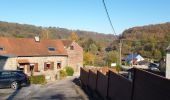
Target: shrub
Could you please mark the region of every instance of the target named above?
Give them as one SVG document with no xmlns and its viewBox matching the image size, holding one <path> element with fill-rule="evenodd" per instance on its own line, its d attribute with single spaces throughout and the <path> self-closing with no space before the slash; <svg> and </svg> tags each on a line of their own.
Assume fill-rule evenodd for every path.
<svg viewBox="0 0 170 100">
<path fill-rule="evenodd" d="M 30 76 L 30 77 L 29 80 L 30 78 L 30 83 L 33 84 L 46 84 L 46 80 L 44 75 L 40 75 L 36 76 Z"/>
<path fill-rule="evenodd" d="M 73 76 L 74 72 L 74 69 L 72 67 L 68 66 L 66 67 L 65 67 L 67 75 L 68 76 Z"/>
<path fill-rule="evenodd" d="M 123 70 L 121 66 L 119 65 L 118 65 L 115 67 L 118 72 Z"/>
<path fill-rule="evenodd" d="M 60 77 L 61 79 L 66 77 L 67 75 L 67 74 L 65 70 L 60 70 Z"/>
</svg>

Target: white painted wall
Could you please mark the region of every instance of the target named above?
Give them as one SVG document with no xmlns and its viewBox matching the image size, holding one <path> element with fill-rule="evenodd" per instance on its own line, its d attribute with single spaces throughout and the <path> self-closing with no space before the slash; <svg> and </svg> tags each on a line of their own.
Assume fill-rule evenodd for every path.
<svg viewBox="0 0 170 100">
<path fill-rule="evenodd" d="M 12 58 L 2 59 L 0 61 L 0 70 L 16 70 L 18 68 L 16 67 L 17 65 L 16 57 Z"/>
<path fill-rule="evenodd" d="M 167 52 L 166 57 L 166 78 L 170 79 L 170 52 Z"/>
</svg>

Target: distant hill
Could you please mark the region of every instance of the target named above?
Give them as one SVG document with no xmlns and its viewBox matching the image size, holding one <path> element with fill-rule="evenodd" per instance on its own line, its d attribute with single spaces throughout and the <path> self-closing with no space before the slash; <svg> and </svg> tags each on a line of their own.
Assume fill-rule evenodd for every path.
<svg viewBox="0 0 170 100">
<path fill-rule="evenodd" d="M 124 31 L 121 36 L 121 39 L 123 39 L 123 54 L 125 54 L 125 55 L 132 52 L 141 54 L 143 56 L 149 58 L 153 58 L 158 60 L 162 57 L 165 56 L 165 50 L 170 43 L 170 24 L 169 22 L 167 23 L 159 24 L 143 26 L 139 27 L 136 27 L 130 28 Z"/>
<path fill-rule="evenodd" d="M 152 25 L 150 25 L 138 27 L 135 27 L 125 30 L 122 35 L 122 38 L 132 40 L 151 40 L 153 39 L 157 41 L 170 41 L 168 40 L 170 36 L 170 24 L 169 22 L 167 23 Z"/>
<path fill-rule="evenodd" d="M 14 23 L 4 22 L 0 21 L 0 36 L 15 37 L 23 38 L 24 37 L 32 38 L 33 37 L 36 35 L 38 35 L 42 36 L 43 34 L 47 35 L 48 33 L 48 38 L 65 39 L 66 39 L 71 35 L 69 34 L 73 31 L 77 33 L 80 38 L 91 38 L 96 41 L 112 41 L 112 40 L 114 36 L 110 34 L 106 34 L 94 32 L 78 30 L 70 30 L 65 28 L 53 27 L 44 27 L 31 25 L 25 24 Z"/>
</svg>

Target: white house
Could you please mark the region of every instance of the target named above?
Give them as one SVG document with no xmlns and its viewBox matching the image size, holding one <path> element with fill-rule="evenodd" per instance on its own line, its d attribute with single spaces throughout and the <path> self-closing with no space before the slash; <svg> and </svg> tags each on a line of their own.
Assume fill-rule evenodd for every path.
<svg viewBox="0 0 170 100">
<path fill-rule="evenodd" d="M 137 62 L 143 61 L 144 59 L 141 55 L 137 54 L 129 54 L 125 60 L 129 63 L 132 63 L 132 60 L 134 64 L 134 61 Z"/>
<path fill-rule="evenodd" d="M 168 46 L 166 50 L 167 51 L 166 56 L 166 78 L 169 78 L 170 80 L 170 46 Z"/>
</svg>

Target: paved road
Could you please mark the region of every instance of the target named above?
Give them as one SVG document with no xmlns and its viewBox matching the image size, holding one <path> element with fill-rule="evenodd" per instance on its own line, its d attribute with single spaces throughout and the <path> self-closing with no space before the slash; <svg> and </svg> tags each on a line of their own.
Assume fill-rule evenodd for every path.
<svg viewBox="0 0 170 100">
<path fill-rule="evenodd" d="M 78 87 L 72 82 L 75 77 L 71 77 L 67 78 L 63 80 L 57 81 L 50 83 L 49 83 L 45 85 L 32 85 L 28 87 L 24 87 L 21 89 L 17 91 L 15 91 L 7 98 L 10 100 L 24 100 L 22 99 L 27 100 L 82 100 L 86 99 L 86 100 L 88 99 L 85 95 L 81 90 L 79 87 Z"/>
</svg>

